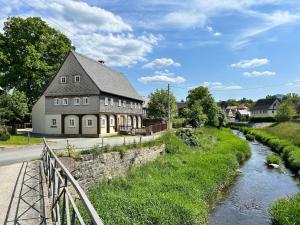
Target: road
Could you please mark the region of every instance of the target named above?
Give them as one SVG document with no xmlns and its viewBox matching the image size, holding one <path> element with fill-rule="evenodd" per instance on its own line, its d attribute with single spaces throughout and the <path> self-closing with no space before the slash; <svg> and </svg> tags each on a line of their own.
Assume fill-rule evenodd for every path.
<svg viewBox="0 0 300 225">
<path fill-rule="evenodd" d="M 61 150 L 66 148 L 67 142 L 74 147 L 79 150 L 88 149 L 96 145 L 104 145 L 108 145 L 112 146 L 124 144 L 124 137 L 108 137 L 106 138 L 71 138 L 67 139 L 63 138 L 59 139 L 48 138 L 47 141 L 50 147 L 54 150 Z M 7 165 L 27 161 L 29 161 L 41 158 L 42 151 L 43 147 L 43 144 L 35 144 L 37 145 L 24 146 L 16 148 L 12 148 L 6 149 L 0 151 L 0 166 Z M 160 134 L 156 134 L 152 136 L 125 136 L 125 144 L 130 144 L 135 142 L 138 143 L 141 141 L 146 142 L 153 140 L 160 136 Z"/>
</svg>

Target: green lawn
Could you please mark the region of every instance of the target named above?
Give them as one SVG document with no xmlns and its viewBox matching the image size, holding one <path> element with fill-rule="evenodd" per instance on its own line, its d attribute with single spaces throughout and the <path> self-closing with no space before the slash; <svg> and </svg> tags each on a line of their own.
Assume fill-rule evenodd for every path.
<svg viewBox="0 0 300 225">
<path fill-rule="evenodd" d="M 153 224 L 168 224 L 172 225 L 191 224 L 206 224 L 211 205 L 216 202 L 220 194 L 220 190 L 230 184 L 236 175 L 239 164 L 250 156 L 250 149 L 247 142 L 232 134 L 229 129 L 221 129 L 205 128 L 194 132 L 201 146 L 195 147 L 190 147 L 186 145 L 172 133 L 166 133 L 160 140 L 166 144 L 166 154 L 154 162 L 146 164 L 139 168 L 133 168 L 129 173 L 127 178 L 118 178 L 113 180 L 112 184 L 100 183 L 92 188 L 88 193 L 89 198 L 106 225 Z"/>
<path fill-rule="evenodd" d="M 28 142 L 28 137 L 26 136 L 15 135 L 11 135 L 10 139 L 6 141 L 0 141 L 0 146 L 11 145 L 27 145 L 40 143 L 44 140 L 42 138 L 30 137 Z"/>
<path fill-rule="evenodd" d="M 284 139 L 288 140 L 292 142 L 296 145 L 300 146 L 300 123 L 294 122 L 284 122 L 286 123 L 281 123 L 274 126 L 269 127 L 261 129 L 263 130 L 270 134 L 274 135 L 282 139 Z"/>
</svg>

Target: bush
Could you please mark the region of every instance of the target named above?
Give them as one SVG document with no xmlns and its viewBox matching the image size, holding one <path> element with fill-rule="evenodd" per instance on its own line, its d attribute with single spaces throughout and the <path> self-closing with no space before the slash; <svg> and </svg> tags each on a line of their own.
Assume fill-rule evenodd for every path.
<svg viewBox="0 0 300 225">
<path fill-rule="evenodd" d="M 280 164 L 281 162 L 281 158 L 279 156 L 272 154 L 270 156 L 269 154 L 266 158 L 266 163 L 267 165 L 274 164 Z"/>
<path fill-rule="evenodd" d="M 273 117 L 251 117 L 249 121 L 253 123 L 266 122 L 276 122 L 276 119 Z"/>
<path fill-rule="evenodd" d="M 287 198 L 280 199 L 274 202 L 270 210 L 271 221 L 273 225 L 296 225 L 300 224 L 300 193 L 299 193 L 295 195 L 295 196 Z"/>
<path fill-rule="evenodd" d="M 0 127 L 0 141 L 6 141 L 10 139 L 10 134 L 7 129 L 6 127 Z"/>
<path fill-rule="evenodd" d="M 198 146 L 198 142 L 196 136 L 194 135 L 192 130 L 190 129 L 181 129 L 176 132 L 176 136 L 180 138 L 184 141 L 186 145 L 191 146 Z"/>
<path fill-rule="evenodd" d="M 255 136 L 251 134 L 246 134 L 245 136 L 247 140 L 252 141 L 256 140 L 255 139 Z"/>
</svg>

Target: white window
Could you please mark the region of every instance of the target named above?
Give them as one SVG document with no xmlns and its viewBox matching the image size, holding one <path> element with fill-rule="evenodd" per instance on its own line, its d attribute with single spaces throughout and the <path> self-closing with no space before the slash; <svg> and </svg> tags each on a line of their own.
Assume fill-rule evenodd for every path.
<svg viewBox="0 0 300 225">
<path fill-rule="evenodd" d="M 133 102 L 130 102 L 130 107 L 133 108 Z"/>
<path fill-rule="evenodd" d="M 61 103 L 61 99 L 57 98 L 55 98 L 54 101 L 54 105 L 60 105 Z"/>
<path fill-rule="evenodd" d="M 139 102 L 138 104 L 138 109 L 142 108 L 141 107 L 141 104 Z"/>
<path fill-rule="evenodd" d="M 134 103 L 134 107 L 137 108 L 137 103 Z"/>
<path fill-rule="evenodd" d="M 75 127 L 75 119 L 69 119 L 69 127 Z"/>
<path fill-rule="evenodd" d="M 86 122 L 86 127 L 93 127 L 93 120 L 91 119 L 87 119 Z"/>
<path fill-rule="evenodd" d="M 114 101 L 112 97 L 110 100 L 110 105 L 113 106 L 114 105 Z"/>
<path fill-rule="evenodd" d="M 101 126 L 103 129 L 106 125 L 106 121 L 103 117 L 101 120 Z"/>
<path fill-rule="evenodd" d="M 57 126 L 57 122 L 56 119 L 52 119 L 51 122 L 51 127 L 56 127 Z"/>
<path fill-rule="evenodd" d="M 80 81 L 80 75 L 75 75 L 74 80 L 75 83 L 79 83 Z"/>
<path fill-rule="evenodd" d="M 119 107 L 121 107 L 122 103 L 121 99 L 119 99 Z"/>
<path fill-rule="evenodd" d="M 83 97 L 83 103 L 84 105 L 88 105 L 89 103 L 89 97 Z"/>
<path fill-rule="evenodd" d="M 112 116 L 110 119 L 110 125 L 113 126 L 114 124 L 114 118 Z"/>
<path fill-rule="evenodd" d="M 63 98 L 62 101 L 62 105 L 68 105 L 68 98 Z"/>
<path fill-rule="evenodd" d="M 108 97 L 105 97 L 105 105 L 108 105 Z"/>
<path fill-rule="evenodd" d="M 61 83 L 64 83 L 65 85 L 67 78 L 66 80 L 66 76 L 62 76 L 61 79 Z"/>
<path fill-rule="evenodd" d="M 126 107 L 126 101 L 124 99 L 123 103 L 123 107 Z"/>
<path fill-rule="evenodd" d="M 74 99 L 74 105 L 80 105 L 80 98 L 76 97 Z"/>
</svg>

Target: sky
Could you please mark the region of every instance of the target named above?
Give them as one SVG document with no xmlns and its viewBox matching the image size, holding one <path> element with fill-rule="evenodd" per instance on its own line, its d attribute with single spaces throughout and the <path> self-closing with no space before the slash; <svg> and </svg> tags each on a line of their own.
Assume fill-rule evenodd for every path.
<svg viewBox="0 0 300 225">
<path fill-rule="evenodd" d="M 2 32 L 4 21 L 10 16 L 18 16 L 22 17 L 35 16 L 40 17 L 53 27 L 59 30 L 70 38 L 77 51 L 92 58 L 104 60 L 106 64 L 124 73 L 139 93 L 144 96 L 159 88 L 166 88 L 169 82 L 172 91 L 178 100 L 185 99 L 189 90 L 200 85 L 207 86 L 217 100 L 225 100 L 231 98 L 238 99 L 244 97 L 256 100 L 270 94 L 283 94 L 291 92 L 300 93 L 300 0 L 294 0 L 148 0 L 9 0 L 0 0 L 0 31 Z"/>
</svg>

